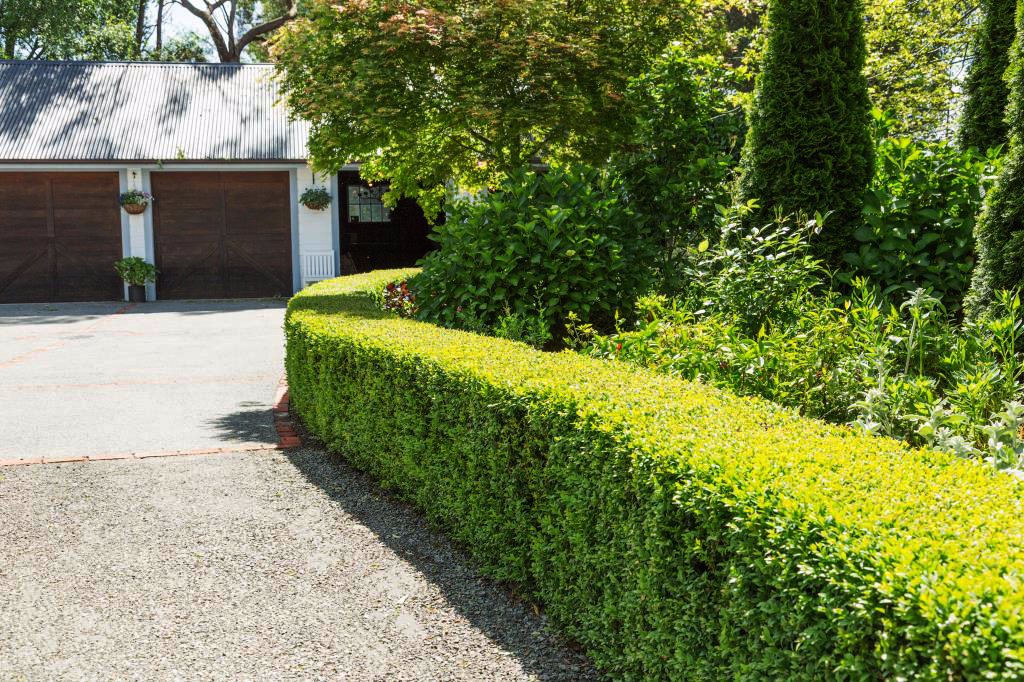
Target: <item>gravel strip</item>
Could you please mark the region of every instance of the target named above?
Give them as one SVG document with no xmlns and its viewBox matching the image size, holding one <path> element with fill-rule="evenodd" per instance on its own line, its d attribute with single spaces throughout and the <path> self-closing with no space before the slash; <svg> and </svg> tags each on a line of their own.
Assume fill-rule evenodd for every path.
<svg viewBox="0 0 1024 682">
<path fill-rule="evenodd" d="M 514 603 L 501 588 L 478 577 L 462 555 L 417 515 L 345 465 L 328 464 L 323 453 L 312 449 L 277 453 L 244 453 L 145 460 L 0 468 L 0 680 L 111 679 L 575 680 L 596 678 L 587 661 L 563 642 L 525 605 Z"/>
</svg>

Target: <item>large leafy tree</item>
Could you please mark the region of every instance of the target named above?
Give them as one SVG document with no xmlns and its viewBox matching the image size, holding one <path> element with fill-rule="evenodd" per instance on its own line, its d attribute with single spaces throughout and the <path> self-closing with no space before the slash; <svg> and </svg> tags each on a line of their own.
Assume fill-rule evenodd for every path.
<svg viewBox="0 0 1024 682">
<path fill-rule="evenodd" d="M 965 148 L 974 147 L 982 151 L 1006 144 L 1007 138 L 1006 112 L 1008 97 L 1008 91 L 1005 74 L 1009 64 L 1009 53 L 1015 35 L 1014 18 L 1016 0 L 984 0 L 984 16 L 976 38 L 974 57 L 965 86 L 966 96 L 959 134 L 961 146 Z"/>
<path fill-rule="evenodd" d="M 768 222 L 777 213 L 830 213 L 825 229 L 813 242 L 816 255 L 830 265 L 839 265 L 843 253 L 854 241 L 852 234 L 859 221 L 864 193 L 873 171 L 873 142 L 870 130 L 871 110 L 863 68 L 865 53 L 862 5 L 859 0 L 773 0 L 769 7 L 767 43 L 758 79 L 739 188 L 742 201 L 756 200 L 760 208 L 751 214 L 751 221 Z"/>
<path fill-rule="evenodd" d="M 307 15 L 283 29 L 274 49 L 288 102 L 294 112 L 312 122 L 311 150 L 316 166 L 328 171 L 350 161 L 362 161 L 364 176 L 390 180 L 393 193 L 417 197 L 427 208 L 436 207 L 449 180 L 463 186 L 494 186 L 504 176 L 537 160 L 606 159 L 615 144 L 629 134 L 631 119 L 627 89 L 631 76 L 641 73 L 687 25 L 689 5 L 679 0 L 593 0 L 585 3 L 556 0 L 474 3 L 455 0 L 350 0 L 343 2 L 314 0 Z"/>
<path fill-rule="evenodd" d="M 1010 65 L 1006 75 L 1010 93 L 1008 110 L 1009 150 L 995 187 L 986 198 L 986 206 L 975 231 L 978 253 L 978 264 L 973 274 L 966 307 L 970 314 L 979 315 L 991 306 L 998 290 L 1020 288 L 1024 283 L 1024 0 L 1018 0 L 1016 12 L 1016 35 L 1010 52 Z"/>
<path fill-rule="evenodd" d="M 0 58 L 11 59 L 127 59 L 135 55 L 136 0 L 65 0 L 58 2 L 51 0 L 0 0 Z"/>
</svg>

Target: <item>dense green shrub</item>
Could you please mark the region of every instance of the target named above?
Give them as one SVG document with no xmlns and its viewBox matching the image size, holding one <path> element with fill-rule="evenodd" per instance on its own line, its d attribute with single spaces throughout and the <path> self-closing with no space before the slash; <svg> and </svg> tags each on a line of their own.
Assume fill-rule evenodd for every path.
<svg viewBox="0 0 1024 682">
<path fill-rule="evenodd" d="M 976 235 L 978 262 L 972 278 L 966 305 L 970 313 L 979 314 L 991 306 L 998 290 L 1020 288 L 1024 283 L 1024 4 L 1019 4 L 1016 20 L 1017 36 L 1012 46 L 1010 66 L 1007 72 L 1009 90 L 1008 120 L 1010 139 L 1008 153 L 995 186 L 987 196 L 985 209 L 977 224 Z"/>
<path fill-rule="evenodd" d="M 957 311 L 967 290 L 969 275 L 974 263 L 974 231 L 977 215 L 981 212 L 984 196 L 995 176 L 998 162 L 995 150 L 985 156 L 972 149 L 962 151 L 947 142 L 916 142 L 908 138 L 895 138 L 885 135 L 889 121 L 876 111 L 880 130 L 875 177 L 865 197 L 862 225 L 853 233 L 860 247 L 851 248 L 844 256 L 844 269 L 839 280 L 849 283 L 854 276 L 866 276 L 887 295 L 902 296 L 921 287 L 932 290 L 950 311 Z"/>
<path fill-rule="evenodd" d="M 598 324 L 610 324 L 618 310 L 631 311 L 633 301 L 651 286 L 651 268 L 658 245 L 642 223 L 634 220 L 612 180 L 592 169 L 554 169 L 542 174 L 522 172 L 513 176 L 497 190 L 482 196 L 459 199 L 450 206 L 446 224 L 437 226 L 433 237 L 441 247 L 422 260 L 423 271 L 411 284 L 416 294 L 420 318 L 447 326 L 478 330 L 494 328 L 502 316 L 517 315 L 542 320 L 548 333 L 553 335 L 570 313 Z"/>
<path fill-rule="evenodd" d="M 287 316 L 287 368 L 292 404 L 309 428 L 336 451 L 421 508 L 468 549 L 486 574 L 517 584 L 614 679 L 788 679 L 1019 679 L 1024 672 L 1024 598 L 1016 572 L 1024 562 L 1022 483 L 972 462 L 808 420 L 768 403 L 732 396 L 716 389 L 570 353 L 542 353 L 518 344 L 399 318 L 378 309 L 370 294 L 404 273 L 385 272 L 315 284 L 292 299 Z"/>
<path fill-rule="evenodd" d="M 720 237 L 713 246 L 706 240 L 693 249 L 685 261 L 684 276 L 689 285 L 680 298 L 688 303 L 690 310 L 721 315 L 736 320 L 746 333 L 753 333 L 770 321 L 791 320 L 800 315 L 805 306 L 805 299 L 822 285 L 826 275 L 819 261 L 813 258 L 807 245 L 807 237 L 819 229 L 820 216 L 801 224 L 795 218 L 784 218 L 758 226 L 747 226 L 742 222 L 753 208 L 747 205 L 727 208 L 720 207 L 719 223 Z"/>
<path fill-rule="evenodd" d="M 1008 67 L 1010 50 L 1015 34 L 1014 20 L 1017 0 L 983 0 L 982 5 L 983 19 L 977 31 L 973 48 L 973 58 L 964 87 L 966 97 L 960 122 L 959 141 L 963 149 L 974 148 L 983 152 L 1006 144 L 1008 134 L 1006 119 L 1008 92 L 1005 74 Z"/>
<path fill-rule="evenodd" d="M 746 126 L 741 108 L 731 101 L 728 95 L 736 86 L 734 73 L 719 61 L 708 57 L 694 58 L 680 44 L 670 48 L 656 63 L 650 72 L 632 81 L 628 96 L 634 102 L 636 111 L 635 138 L 632 145 L 612 158 L 613 172 L 620 177 L 624 193 L 637 220 L 645 222 L 664 244 L 657 264 L 663 280 L 662 289 L 676 290 L 682 288 L 677 267 L 680 251 L 717 233 L 716 206 L 731 203 L 731 176 L 737 162 Z"/>
<path fill-rule="evenodd" d="M 673 301 L 660 297 L 641 298 L 638 306 L 642 323 L 605 337 L 580 324 L 571 331 L 574 344 L 587 355 L 623 360 L 689 380 L 698 380 L 746 395 L 759 396 L 836 423 L 852 423 L 871 433 L 894 437 L 966 456 L 989 458 L 997 467 L 1024 471 L 1024 443 L 1020 438 L 1024 419 L 1003 423 L 1021 398 L 1024 359 L 1016 349 L 1024 339 L 1024 323 L 1018 297 L 1002 293 L 992 316 L 958 325 L 948 315 L 940 300 L 919 288 L 897 307 L 860 279 L 855 279 L 849 298 L 815 287 L 818 281 L 790 240 L 763 242 L 756 259 L 775 268 L 789 295 L 777 297 L 771 307 L 756 306 L 756 299 L 741 290 L 733 291 L 730 270 L 719 270 L 705 290 L 726 296 L 723 301 Z M 744 300 L 752 301 L 751 310 L 742 309 Z M 763 313 L 751 318 L 754 309 Z"/>
<path fill-rule="evenodd" d="M 768 36 L 743 156 L 739 189 L 741 202 L 756 200 L 761 208 L 751 219 L 753 225 L 769 222 L 777 213 L 813 215 L 817 211 L 831 215 L 812 245 L 819 259 L 836 266 L 854 241 L 853 232 L 859 224 L 863 194 L 872 175 L 873 145 L 870 130 L 870 106 L 864 74 L 865 49 L 862 5 L 859 0 L 775 0 L 767 5 Z"/>
</svg>

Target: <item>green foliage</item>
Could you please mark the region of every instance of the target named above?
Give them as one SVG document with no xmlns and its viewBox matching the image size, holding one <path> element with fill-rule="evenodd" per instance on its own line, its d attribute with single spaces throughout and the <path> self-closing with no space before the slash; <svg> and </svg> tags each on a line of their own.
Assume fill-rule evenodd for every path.
<svg viewBox="0 0 1024 682">
<path fill-rule="evenodd" d="M 865 70 L 871 100 L 880 110 L 894 112 L 894 134 L 919 139 L 947 139 L 953 136 L 956 119 L 963 105 L 962 88 L 964 65 L 970 58 L 970 47 L 974 37 L 978 4 L 958 0 L 865 0 L 865 38 L 868 49 Z"/>
<path fill-rule="evenodd" d="M 126 257 L 115 262 L 114 267 L 119 277 L 125 282 L 130 285 L 146 285 L 144 284 L 155 282 L 158 274 L 156 267 L 152 264 L 139 257 Z"/>
<path fill-rule="evenodd" d="M 754 273 L 773 265 L 772 283 L 761 296 L 749 285 L 732 282 L 743 275 L 731 266 L 711 268 L 698 298 L 684 301 L 644 298 L 637 305 L 642 322 L 633 329 L 603 337 L 582 326 L 571 333 L 578 347 L 587 354 L 624 360 L 682 378 L 701 381 L 747 395 L 760 396 L 807 414 L 839 423 L 852 422 L 867 431 L 970 456 L 988 456 L 1001 466 L 1021 468 L 1024 459 L 1012 460 L 993 446 L 987 429 L 1020 398 L 1024 366 L 1018 351 L 1024 332 L 1018 297 L 1003 293 L 995 316 L 955 325 L 940 299 L 918 288 L 897 308 L 862 279 L 854 279 L 849 298 L 821 289 L 819 273 L 783 229 L 773 238 L 752 237 L 750 245 L 739 250 L 738 262 L 752 262 Z M 707 260 L 732 259 L 727 249 Z M 919 428 L 925 421 L 933 427 L 927 434 Z"/>
<path fill-rule="evenodd" d="M 825 276 L 821 264 L 808 253 L 807 238 L 821 229 L 823 219 L 820 215 L 801 224 L 794 218 L 780 219 L 764 225 L 749 227 L 744 224 L 748 215 L 756 207 L 750 205 L 720 209 L 719 221 L 721 238 L 713 247 L 705 239 L 690 256 L 684 274 L 689 283 L 683 298 L 688 301 L 692 310 L 723 315 L 734 318 L 747 333 L 754 333 L 770 320 L 791 320 L 803 311 L 805 299 L 820 285 Z"/>
<path fill-rule="evenodd" d="M 363 162 L 361 172 L 368 180 L 389 180 L 392 196 L 417 197 L 429 216 L 437 213 L 447 183 L 472 189 L 496 186 L 507 173 L 525 168 L 538 156 L 549 162 L 572 160 L 604 161 L 617 142 L 630 137 L 632 116 L 626 91 L 630 78 L 641 73 L 689 23 L 690 3 L 676 0 L 593 0 L 582 4 L 552 0 L 482 3 L 429 0 L 413 6 L 399 0 L 353 0 L 341 6 L 330 0 L 314 0 L 304 17 L 284 28 L 274 47 L 285 96 L 292 111 L 313 123 L 310 150 L 318 170 L 334 171 L 349 161 Z"/>
<path fill-rule="evenodd" d="M 384 272 L 315 284 L 292 299 L 286 319 L 288 381 L 292 404 L 307 426 L 331 448 L 417 506 L 467 548 L 485 574 L 517 585 L 613 679 L 782 680 L 873 679 L 1018 679 L 1024 672 L 1023 594 L 1016 571 L 1024 562 L 1024 516 L 1020 514 L 1021 482 L 973 462 L 801 418 L 772 404 L 572 353 L 541 353 L 518 344 L 403 319 L 379 311 L 369 293 L 410 273 Z"/>
<path fill-rule="evenodd" d="M 891 120 L 876 112 L 880 126 L 875 177 L 865 196 L 863 223 L 853 234 L 860 246 L 844 255 L 846 271 L 839 274 L 840 281 L 849 283 L 854 276 L 865 276 L 882 289 L 884 295 L 900 297 L 921 287 L 931 290 L 952 313 L 958 311 L 967 289 L 969 276 L 974 263 L 974 233 L 976 218 L 982 208 L 984 196 L 997 172 L 998 162 L 995 150 L 983 157 L 974 149 L 962 151 L 947 142 L 914 142 L 911 138 L 886 136 Z"/>
<path fill-rule="evenodd" d="M 974 148 L 982 151 L 1006 145 L 1008 133 L 1006 119 L 1008 92 L 1005 76 L 1009 63 L 1010 50 L 1015 34 L 1014 18 L 1016 9 L 1016 0 L 985 0 L 982 4 L 983 17 L 975 39 L 973 58 L 965 84 L 966 99 L 960 122 L 959 138 L 962 149 Z"/>
<path fill-rule="evenodd" d="M 502 314 L 539 318 L 547 335 L 557 336 L 569 312 L 584 320 L 610 326 L 618 309 L 630 310 L 636 297 L 650 288 L 650 268 L 656 244 L 625 208 L 614 182 L 596 170 L 555 168 L 542 174 L 520 171 L 509 178 L 497 191 L 451 203 L 446 224 L 437 226 L 432 237 L 441 246 L 422 260 L 423 270 L 410 285 L 416 293 L 420 319 L 473 330 L 493 329 Z"/>
<path fill-rule="evenodd" d="M 693 58 L 682 45 L 676 44 L 660 57 L 651 70 L 631 83 L 629 96 L 636 104 L 637 119 L 635 139 L 629 149 L 616 155 L 612 160 L 613 171 L 621 177 L 624 192 L 637 219 L 646 223 L 653 232 L 660 234 L 665 246 L 660 267 L 667 288 L 674 291 L 682 287 L 675 264 L 682 249 L 714 234 L 717 229 L 716 205 L 728 205 L 731 200 L 730 176 L 737 161 L 745 129 L 744 113 L 726 94 L 736 87 L 737 77 L 718 60 L 707 57 Z"/>
<path fill-rule="evenodd" d="M 326 187 L 318 186 L 316 187 L 309 187 L 303 191 L 299 198 L 300 203 L 312 210 L 323 210 L 331 206 L 332 196 L 329 190 Z"/>
<path fill-rule="evenodd" d="M 134 52 L 134 26 L 138 4 L 136 0 L 69 0 L 57 2 L 41 2 L 37 0 L 6 0 L 0 3 L 0 59 L 71 59 L 80 58 L 96 60 L 130 58 Z"/>
<path fill-rule="evenodd" d="M 753 217 L 753 223 L 768 222 L 775 213 L 812 215 L 816 211 L 829 212 L 828 227 L 811 243 L 817 256 L 828 265 L 836 265 L 854 241 L 852 234 L 859 222 L 864 192 L 872 174 L 873 146 L 869 128 L 870 106 L 863 70 L 865 55 L 862 4 L 857 0 L 778 0 L 769 5 L 767 45 L 758 79 L 739 188 L 741 201 L 757 200 L 761 208 Z"/>
<path fill-rule="evenodd" d="M 867 52 L 864 71 L 871 101 L 882 110 L 894 112 L 894 134 L 920 139 L 951 138 L 953 125 L 963 106 L 962 87 L 964 64 L 968 62 L 977 22 L 977 4 L 953 0 L 864 0 L 864 30 Z M 724 43 L 723 50 L 731 64 L 742 66 L 746 74 L 759 73 L 766 40 L 763 20 L 769 0 L 703 0 L 704 16 L 701 45 Z"/>
<path fill-rule="evenodd" d="M 981 314 L 994 303 L 996 291 L 1003 289 L 1014 289 L 1024 286 L 1024 5 L 1019 4 L 1016 18 L 1017 34 L 1012 47 L 1010 66 L 1006 74 L 1010 92 L 1008 114 L 1010 140 L 1008 153 L 995 186 L 986 198 L 985 210 L 979 219 L 976 230 L 978 262 L 972 277 L 966 307 L 970 314 Z"/>
<path fill-rule="evenodd" d="M 176 36 L 165 42 L 160 50 L 151 50 L 146 53 L 146 58 L 155 61 L 180 62 L 191 62 L 204 63 L 208 61 L 206 54 L 206 45 L 201 37 L 193 31 Z"/>
</svg>

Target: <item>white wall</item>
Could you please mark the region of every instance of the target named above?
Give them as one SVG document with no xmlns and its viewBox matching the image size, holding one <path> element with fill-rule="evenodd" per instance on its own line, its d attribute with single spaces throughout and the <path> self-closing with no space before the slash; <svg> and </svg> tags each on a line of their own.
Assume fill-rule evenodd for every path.
<svg viewBox="0 0 1024 682">
<path fill-rule="evenodd" d="M 141 214 L 135 215 L 128 214 L 129 230 L 129 243 L 130 247 L 128 255 L 147 259 L 146 240 L 147 236 L 145 226 L 146 216 L 145 212 Z M 146 191 L 143 172 L 141 168 L 127 168 L 127 190 L 133 190 Z"/>
<path fill-rule="evenodd" d="M 297 192 L 299 197 L 309 187 L 322 186 L 332 192 L 332 205 L 327 209 L 319 211 L 309 209 L 299 203 L 298 210 L 298 222 L 300 263 L 305 263 L 301 255 L 318 252 L 331 252 L 335 251 L 334 240 L 334 217 L 338 211 L 339 201 L 336 190 L 336 183 L 331 183 L 331 176 L 319 177 L 306 165 L 297 169 Z M 338 254 L 334 253 L 336 261 Z"/>
<path fill-rule="evenodd" d="M 311 210 L 300 204 L 298 208 L 299 227 L 300 253 L 333 250 L 333 233 L 332 212 L 337 206 L 337 197 L 332 197 L 332 207 L 321 211 Z M 298 194 L 301 195 L 308 188 L 319 186 L 323 186 L 331 190 L 330 176 L 324 178 L 316 176 L 308 166 L 297 169 Z"/>
</svg>

